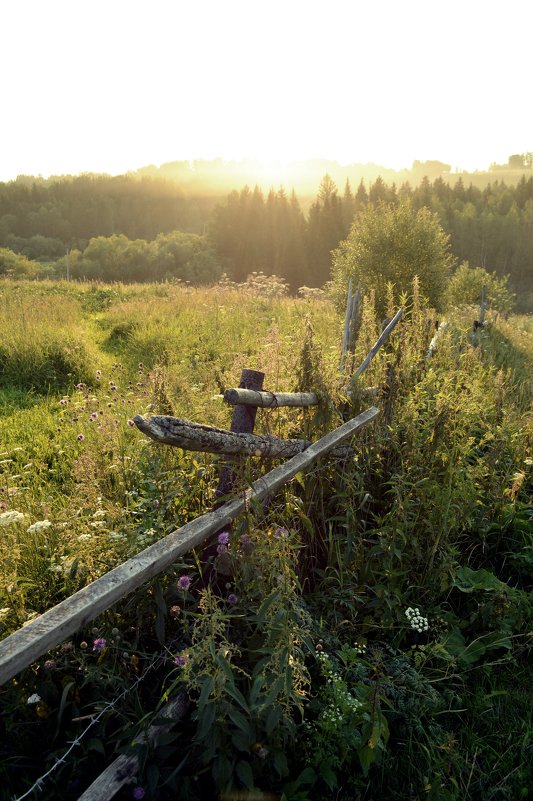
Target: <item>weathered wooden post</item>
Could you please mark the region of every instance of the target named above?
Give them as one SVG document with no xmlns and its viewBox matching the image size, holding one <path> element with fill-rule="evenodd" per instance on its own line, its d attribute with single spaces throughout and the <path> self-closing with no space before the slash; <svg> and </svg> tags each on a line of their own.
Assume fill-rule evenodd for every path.
<svg viewBox="0 0 533 801">
<path fill-rule="evenodd" d="M 257 406 L 245 405 L 235 405 L 233 410 L 230 428 L 230 432 L 253 434 L 257 411 Z M 227 495 L 231 492 L 235 478 L 235 464 L 239 457 L 232 457 L 222 465 L 219 474 L 219 482 L 216 491 L 216 506 L 220 505 L 220 499 Z M 258 391 L 262 390 L 265 376 L 263 372 L 245 368 L 242 372 L 238 389 L 244 389 Z"/>
</svg>

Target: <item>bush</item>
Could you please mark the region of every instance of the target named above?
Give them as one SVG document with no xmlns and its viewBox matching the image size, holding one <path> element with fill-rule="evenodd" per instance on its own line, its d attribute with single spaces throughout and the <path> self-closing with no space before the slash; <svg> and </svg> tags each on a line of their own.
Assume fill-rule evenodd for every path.
<svg viewBox="0 0 533 801">
<path fill-rule="evenodd" d="M 488 307 L 504 314 L 510 313 L 514 307 L 515 295 L 507 287 L 508 276 L 497 277 L 495 272 L 489 273 L 482 267 L 471 268 L 468 261 L 463 261 L 450 279 L 447 292 L 448 304 L 455 306 L 470 305 L 475 306 L 481 304 L 482 286 L 486 284 L 487 292 L 487 303 Z"/>
<path fill-rule="evenodd" d="M 36 276 L 39 271 L 39 265 L 22 255 L 18 254 L 7 248 L 0 248 L 0 275 L 18 278 L 32 278 Z"/>
<path fill-rule="evenodd" d="M 353 277 L 355 285 L 360 284 L 365 288 L 375 290 L 375 297 L 378 314 L 385 317 L 387 284 L 392 283 L 398 293 L 410 293 L 414 276 L 419 278 L 421 291 L 435 308 L 440 309 L 445 305 L 445 291 L 449 274 L 453 264 L 453 258 L 449 252 L 449 238 L 441 227 L 436 216 L 426 208 L 415 211 L 409 200 L 405 200 L 396 205 L 380 203 L 366 207 L 355 220 L 348 236 L 333 253 L 333 264 L 331 288 L 335 300 L 341 309 L 345 303 L 349 278 Z"/>
</svg>

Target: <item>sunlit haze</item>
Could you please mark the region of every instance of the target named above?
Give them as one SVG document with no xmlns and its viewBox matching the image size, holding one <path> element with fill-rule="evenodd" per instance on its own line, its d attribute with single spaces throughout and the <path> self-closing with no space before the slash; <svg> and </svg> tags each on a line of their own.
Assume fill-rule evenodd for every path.
<svg viewBox="0 0 533 801">
<path fill-rule="evenodd" d="M 76 174 L 83 171 L 117 173 L 175 160 L 220 157 L 225 159 L 262 158 L 265 180 L 282 181 L 284 172 L 267 161 L 326 158 L 345 163 L 375 163 L 395 169 L 410 167 L 414 160 L 441 159 L 454 169 L 487 169 L 491 162 L 506 163 L 510 154 L 533 150 L 533 105 L 530 97 L 532 4 L 511 0 L 503 5 L 471 0 L 438 1 L 356 0 L 224 0 L 150 0 L 80 0 L 20 0 L 2 3 L 0 14 L 0 60 L 3 114 L 0 155 L 0 180 L 12 180 L 19 174 Z"/>
</svg>

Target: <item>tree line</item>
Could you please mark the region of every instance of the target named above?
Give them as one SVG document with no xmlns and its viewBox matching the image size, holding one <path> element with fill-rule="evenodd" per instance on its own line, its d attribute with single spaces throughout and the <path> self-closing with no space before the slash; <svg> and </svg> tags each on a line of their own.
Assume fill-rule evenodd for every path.
<svg viewBox="0 0 533 801">
<path fill-rule="evenodd" d="M 266 199 L 258 188 L 253 191 L 246 187 L 239 193 L 233 192 L 224 204 L 219 204 L 213 212 L 210 228 L 210 235 L 218 254 L 224 261 L 227 272 L 241 278 L 250 268 L 280 275 L 294 288 L 303 284 L 320 286 L 331 277 L 332 253 L 347 236 L 367 207 L 381 204 L 395 206 L 408 199 L 415 211 L 424 208 L 435 214 L 450 239 L 450 249 L 458 264 L 465 261 L 501 276 L 509 275 L 509 286 L 531 305 L 532 297 L 527 301 L 526 295 L 533 293 L 533 177 L 521 179 L 515 187 L 496 181 L 482 190 L 471 185 L 466 187 L 460 178 L 452 186 L 441 178 L 430 181 L 425 177 L 418 187 L 389 185 L 379 178 L 367 188 L 362 181 L 354 193 L 348 181 L 342 193 L 327 175 L 322 182 L 317 197 L 304 217 L 294 193 L 289 199 L 283 191 L 270 192 Z"/>
<path fill-rule="evenodd" d="M 0 185 L 0 247 L 5 251 L 0 263 L 0 273 L 16 272 L 6 251 L 47 264 L 48 273 L 107 280 L 163 280 L 174 277 L 197 283 L 216 280 L 223 270 L 232 280 L 241 281 L 254 270 L 283 277 L 294 291 L 300 286 L 321 286 L 331 277 L 332 253 L 347 237 L 352 226 L 369 205 L 385 204 L 395 206 L 408 198 L 415 211 L 425 207 L 435 214 L 450 239 L 450 251 L 459 263 L 465 261 L 501 276 L 509 274 L 509 285 L 518 295 L 524 308 L 531 304 L 533 289 L 533 177 L 522 176 L 515 186 L 496 180 L 481 189 L 458 178 L 453 184 L 439 176 L 432 181 L 425 176 L 418 185 L 387 183 L 379 177 L 367 186 L 363 180 L 354 190 L 348 180 L 342 189 L 326 174 L 314 199 L 300 198 L 282 188 L 265 193 L 259 186 L 233 191 L 225 198 L 187 196 L 173 182 L 152 178 L 85 176 L 48 183 L 13 182 Z M 19 273 L 29 273 L 29 267 L 20 268 Z"/>
</svg>

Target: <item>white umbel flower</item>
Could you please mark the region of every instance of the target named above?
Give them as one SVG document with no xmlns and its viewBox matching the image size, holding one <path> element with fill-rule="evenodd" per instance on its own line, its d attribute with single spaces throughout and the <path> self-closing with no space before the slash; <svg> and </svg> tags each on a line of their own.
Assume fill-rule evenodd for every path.
<svg viewBox="0 0 533 801">
<path fill-rule="evenodd" d="M 30 533 L 38 533 L 49 528 L 53 524 L 47 519 L 41 521 L 37 521 L 28 527 L 27 532 Z"/>
<path fill-rule="evenodd" d="M 423 633 L 424 631 L 428 631 L 429 627 L 428 619 L 420 614 L 419 608 L 412 608 L 410 607 L 405 610 L 405 614 L 408 619 L 412 629 L 413 629 L 419 633 Z"/>
<path fill-rule="evenodd" d="M 15 510 L 9 510 L 0 514 L 0 527 L 7 527 L 15 524 L 22 521 L 25 516 L 24 514 Z"/>
</svg>

